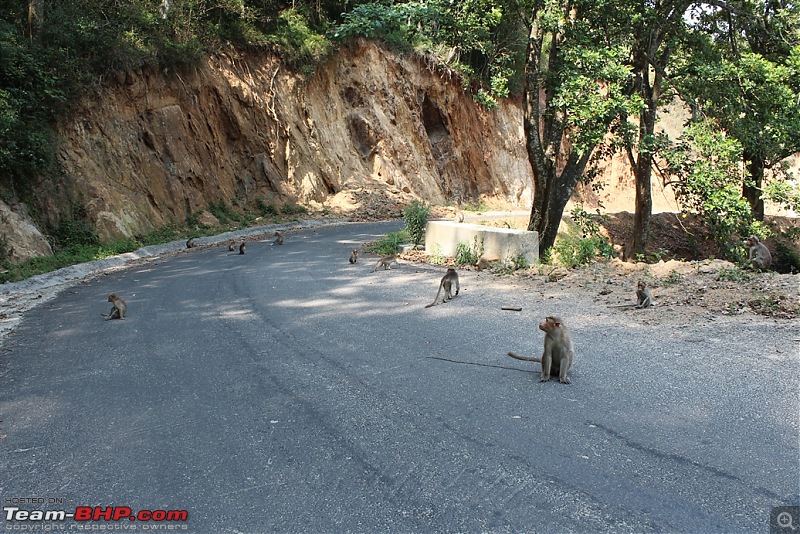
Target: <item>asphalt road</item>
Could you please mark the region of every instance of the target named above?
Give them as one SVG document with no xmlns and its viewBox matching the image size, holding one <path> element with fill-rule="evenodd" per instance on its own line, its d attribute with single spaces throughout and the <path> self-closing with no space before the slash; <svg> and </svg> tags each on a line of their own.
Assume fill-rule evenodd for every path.
<svg viewBox="0 0 800 534">
<path fill-rule="evenodd" d="M 797 324 L 754 321 L 706 321 L 681 328 L 649 327 L 544 287 L 527 290 L 519 283 L 484 273 L 461 272 L 462 293 L 452 301 L 426 310 L 444 269 L 405 263 L 370 274 L 375 258 L 364 254 L 355 267 L 347 262 L 349 249 L 401 225 L 353 224 L 287 233 L 285 246 L 251 242 L 244 257 L 219 246 L 195 250 L 116 272 L 78 285 L 32 311 L 4 344 L 0 362 L 0 494 L 4 508 L 0 529 L 167 529 L 220 532 L 769 532 L 771 507 L 800 504 L 798 377 Z M 538 366 L 509 359 L 506 350 L 536 354 L 543 340 L 535 325 L 548 313 L 569 317 L 578 353 L 571 385 L 538 382 Z M 82 506 L 139 510 L 187 510 L 188 522 L 90 522 L 21 520 L 18 511 L 73 510 Z M 111 291 L 128 301 L 129 315 L 125 321 L 103 321 Z M 523 312 L 500 311 L 500 305 L 522 305 Z"/>
</svg>

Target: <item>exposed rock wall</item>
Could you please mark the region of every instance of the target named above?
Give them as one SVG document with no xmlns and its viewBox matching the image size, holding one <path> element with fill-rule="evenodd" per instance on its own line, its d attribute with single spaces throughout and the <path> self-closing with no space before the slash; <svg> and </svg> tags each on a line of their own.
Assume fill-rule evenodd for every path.
<svg viewBox="0 0 800 534">
<path fill-rule="evenodd" d="M 443 204 L 459 193 L 466 198 L 489 197 L 529 207 L 531 192 L 531 173 L 524 147 L 521 107 L 507 101 L 491 112 L 480 108 L 465 94 L 457 82 L 414 58 L 401 58 L 368 42 L 360 42 L 332 57 L 308 80 L 286 70 L 274 57 L 221 55 L 209 59 L 202 65 L 179 73 L 141 71 L 121 73 L 83 101 L 77 113 L 59 127 L 64 143 L 58 158 L 64 173 L 60 182 L 41 184 L 37 193 L 39 212 L 54 222 L 70 203 L 83 205 L 103 239 L 129 236 L 185 219 L 186 215 L 223 200 L 229 204 L 252 206 L 258 198 L 267 203 L 292 201 L 315 207 L 325 205 L 348 209 L 363 208 L 370 203 L 399 206 L 416 197 Z"/>
</svg>

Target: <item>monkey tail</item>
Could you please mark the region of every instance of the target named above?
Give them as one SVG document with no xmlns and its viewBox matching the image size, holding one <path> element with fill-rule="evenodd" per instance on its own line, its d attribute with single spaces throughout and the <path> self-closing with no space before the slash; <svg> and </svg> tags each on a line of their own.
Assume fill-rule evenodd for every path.
<svg viewBox="0 0 800 534">
<path fill-rule="evenodd" d="M 425 306 L 425 308 L 428 308 L 433 306 L 437 304 L 439 299 L 439 294 L 440 296 L 442 288 L 444 283 L 440 283 L 439 289 L 436 296 L 434 300 L 431 304 Z"/>
<path fill-rule="evenodd" d="M 507 355 L 515 359 L 523 361 L 536 362 L 542 363 L 541 362 L 541 358 L 532 357 L 528 357 L 517 354 L 513 352 L 509 351 Z"/>
</svg>

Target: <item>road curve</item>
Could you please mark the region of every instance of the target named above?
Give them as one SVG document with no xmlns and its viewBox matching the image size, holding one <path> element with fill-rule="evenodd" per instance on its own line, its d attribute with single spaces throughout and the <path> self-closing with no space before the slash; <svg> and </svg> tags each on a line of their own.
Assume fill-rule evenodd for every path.
<svg viewBox="0 0 800 534">
<path fill-rule="evenodd" d="M 0 499 L 5 501 L 0 527 L 9 530 L 41 523 L 19 517 L 18 511 L 95 509 L 187 511 L 189 519 L 173 522 L 59 522 L 67 528 L 106 525 L 117 530 L 169 526 L 192 532 L 768 532 L 772 507 L 800 504 L 797 387 L 800 366 L 795 349 L 776 353 L 773 346 L 792 343 L 796 325 L 765 322 L 710 322 L 672 331 L 608 317 L 609 311 L 545 287 L 536 288 L 485 273 L 461 271 L 462 294 L 447 303 L 427 309 L 444 268 L 403 263 L 371 274 L 376 257 L 363 254 L 355 266 L 348 263 L 349 250 L 401 225 L 396 223 L 342 225 L 287 233 L 284 246 L 251 241 L 244 256 L 220 247 L 202 248 L 112 273 L 78 285 L 32 311 L 6 341 L 0 359 Z M 542 343 L 535 325 L 545 314 L 562 314 L 573 327 L 578 354 L 571 385 L 538 382 L 534 367 L 503 356 L 508 349 L 533 355 Z M 126 298 L 130 311 L 124 321 L 102 321 L 111 291 Z M 522 312 L 500 311 L 502 305 L 522 306 Z"/>
</svg>

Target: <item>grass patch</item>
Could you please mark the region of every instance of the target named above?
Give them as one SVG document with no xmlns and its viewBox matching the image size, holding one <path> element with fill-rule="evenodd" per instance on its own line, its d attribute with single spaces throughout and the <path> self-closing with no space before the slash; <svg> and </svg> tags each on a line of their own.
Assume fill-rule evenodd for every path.
<svg viewBox="0 0 800 534">
<path fill-rule="evenodd" d="M 397 254 L 400 245 L 404 244 L 409 242 L 410 238 L 408 234 L 404 229 L 399 231 L 390 233 L 384 236 L 377 241 L 367 245 L 364 249 L 368 252 L 382 255 Z"/>
</svg>

